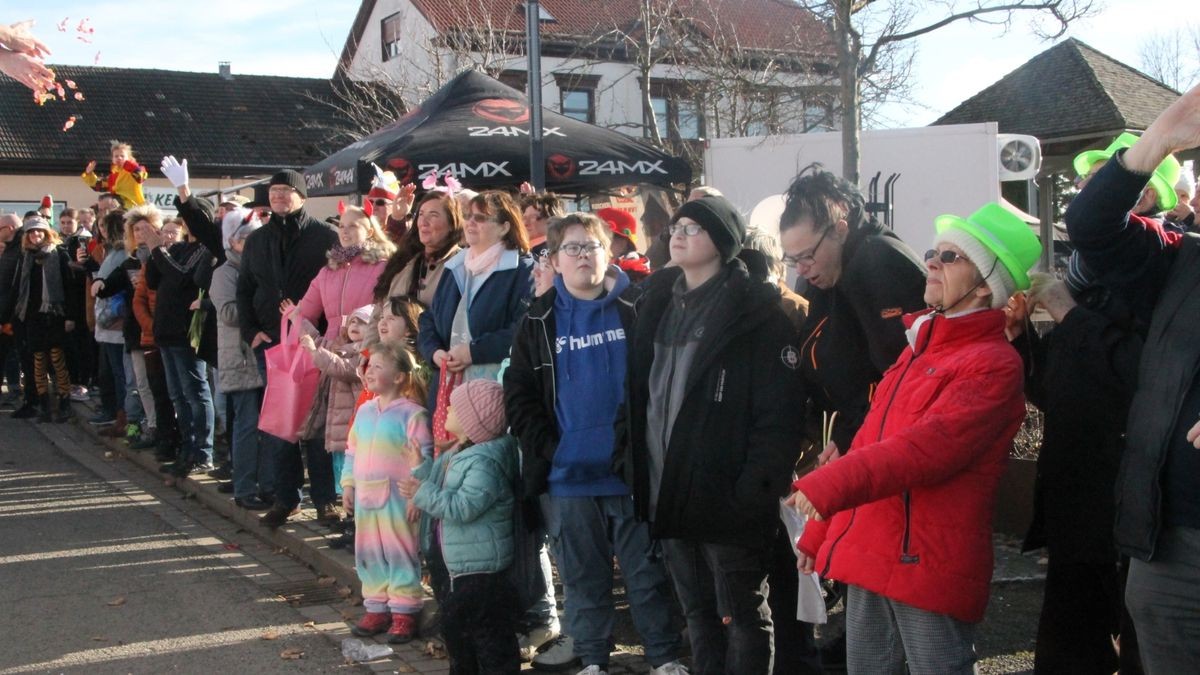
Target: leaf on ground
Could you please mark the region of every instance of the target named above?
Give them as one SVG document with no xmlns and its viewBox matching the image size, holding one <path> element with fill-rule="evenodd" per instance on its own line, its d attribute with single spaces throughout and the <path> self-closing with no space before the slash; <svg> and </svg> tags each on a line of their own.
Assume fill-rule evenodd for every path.
<svg viewBox="0 0 1200 675">
<path fill-rule="evenodd" d="M 280 658 L 286 660 L 298 660 L 304 658 L 305 652 L 300 648 L 293 647 L 283 650 L 280 654 Z"/>
<path fill-rule="evenodd" d="M 117 596 L 108 602 L 107 605 L 111 607 L 116 607 L 124 605 L 126 602 L 126 598 L 123 596 Z"/>
<path fill-rule="evenodd" d="M 280 636 L 278 632 L 273 630 L 269 630 L 260 635 L 260 639 L 270 641 L 279 639 Z"/>
<path fill-rule="evenodd" d="M 336 578 L 329 576 L 320 576 L 317 582 L 319 586 L 328 586 L 332 585 L 336 583 Z"/>
<path fill-rule="evenodd" d="M 358 613 L 356 611 L 348 609 L 343 609 L 339 612 L 344 621 L 356 621 Z"/>
<path fill-rule="evenodd" d="M 403 663 L 396 663 L 396 672 L 403 673 L 413 673 L 418 672 L 413 666 Z"/>
<path fill-rule="evenodd" d="M 314 628 L 314 630 L 316 626 L 315 621 L 309 621 L 302 624 L 302 627 L 309 628 Z"/>
<path fill-rule="evenodd" d="M 222 545 L 225 550 L 234 551 L 238 550 L 241 548 L 239 544 L 233 543 L 226 543 Z"/>
<path fill-rule="evenodd" d="M 93 636 L 92 638 L 91 636 L 91 641 L 100 642 L 108 641 L 108 638 L 101 636 Z"/>
<path fill-rule="evenodd" d="M 338 590 L 338 594 L 340 597 L 347 598 L 353 594 L 353 590 L 349 587 L 343 587 Z"/>
<path fill-rule="evenodd" d="M 426 641 L 422 654 L 435 659 L 447 659 L 447 654 L 444 645 L 438 642 L 432 641 Z"/>
</svg>

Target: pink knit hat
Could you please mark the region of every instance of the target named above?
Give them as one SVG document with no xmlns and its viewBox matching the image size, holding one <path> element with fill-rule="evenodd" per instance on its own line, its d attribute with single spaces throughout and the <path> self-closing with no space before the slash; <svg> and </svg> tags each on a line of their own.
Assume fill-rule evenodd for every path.
<svg viewBox="0 0 1200 675">
<path fill-rule="evenodd" d="M 495 438 L 503 434 L 506 428 L 504 406 L 503 387 L 497 382 L 485 379 L 479 379 L 466 382 L 456 387 L 450 395 L 450 405 L 468 439 L 475 443 L 481 443 Z"/>
</svg>

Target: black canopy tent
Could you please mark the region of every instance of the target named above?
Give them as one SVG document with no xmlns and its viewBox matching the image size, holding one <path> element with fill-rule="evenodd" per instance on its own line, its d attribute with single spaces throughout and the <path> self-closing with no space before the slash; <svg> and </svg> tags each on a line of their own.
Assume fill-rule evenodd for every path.
<svg viewBox="0 0 1200 675">
<path fill-rule="evenodd" d="M 436 170 L 439 174 L 451 173 L 468 188 L 515 187 L 529 178 L 529 108 L 525 94 L 479 72 L 462 72 L 408 114 L 304 170 L 309 196 L 334 196 L 368 192 L 375 174 L 371 162 L 395 173 L 401 183 L 419 182 Z M 543 114 L 547 190 L 565 193 L 593 193 L 630 184 L 651 184 L 667 187 L 688 184 L 692 175 L 689 164 L 635 138 L 545 110 Z"/>
</svg>

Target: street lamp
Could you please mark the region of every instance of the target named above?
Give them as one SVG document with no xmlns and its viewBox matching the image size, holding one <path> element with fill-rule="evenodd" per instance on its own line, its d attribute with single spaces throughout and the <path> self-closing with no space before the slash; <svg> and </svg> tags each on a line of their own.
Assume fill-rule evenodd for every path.
<svg viewBox="0 0 1200 675">
<path fill-rule="evenodd" d="M 545 171 L 543 135 L 540 48 L 540 22 L 554 22 L 553 17 L 541 10 L 539 0 L 527 0 L 525 4 L 525 15 L 527 38 L 528 70 L 530 117 L 530 181 L 536 191 L 545 191 Z"/>
</svg>

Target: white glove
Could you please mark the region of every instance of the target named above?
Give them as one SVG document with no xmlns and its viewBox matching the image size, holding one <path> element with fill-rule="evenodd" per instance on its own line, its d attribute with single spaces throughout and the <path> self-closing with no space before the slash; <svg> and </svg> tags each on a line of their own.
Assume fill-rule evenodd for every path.
<svg viewBox="0 0 1200 675">
<path fill-rule="evenodd" d="M 163 174 L 172 184 L 176 189 L 187 185 L 189 181 L 187 163 L 187 159 L 184 159 L 181 164 L 174 156 L 167 156 L 163 158 L 160 169 Z"/>
</svg>

